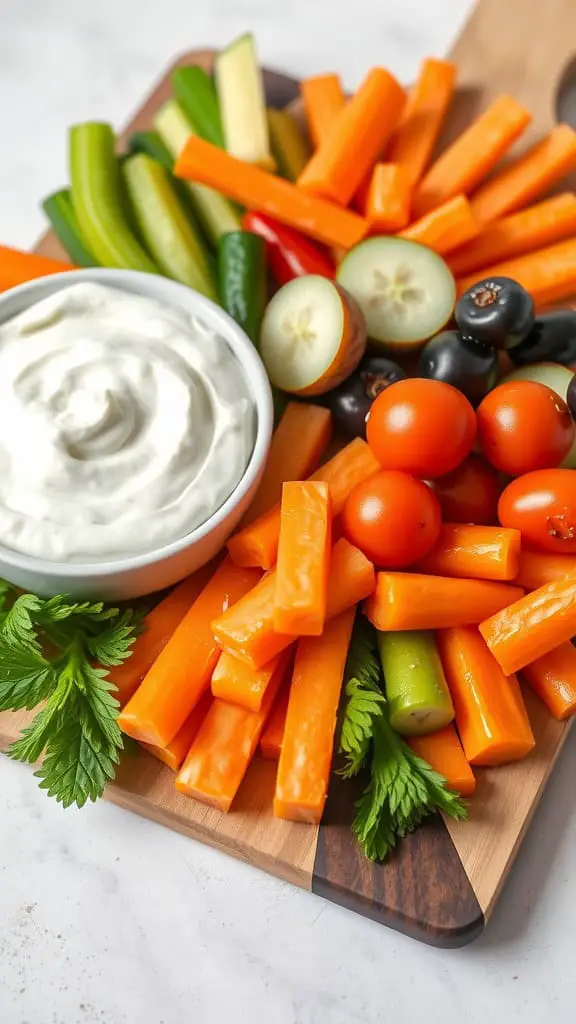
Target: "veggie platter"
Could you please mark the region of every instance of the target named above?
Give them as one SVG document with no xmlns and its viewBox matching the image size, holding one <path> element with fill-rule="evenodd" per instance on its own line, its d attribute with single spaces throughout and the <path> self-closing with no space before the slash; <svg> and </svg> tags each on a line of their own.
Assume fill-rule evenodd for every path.
<svg viewBox="0 0 576 1024">
<path fill-rule="evenodd" d="M 576 135 L 555 129 L 541 151 L 482 181 L 528 122 L 529 112 L 507 95 L 467 129 L 478 137 L 431 157 L 454 88 L 455 68 L 449 61 L 426 60 L 410 99 L 385 69 L 375 69 L 347 102 L 334 75 L 308 80 L 301 88 L 311 143 L 293 114 L 264 108 L 259 99 L 259 73 L 249 35 L 216 57 L 214 83 L 197 62 L 178 67 L 171 76 L 173 94 L 153 112 L 153 125 L 128 136 L 129 155 L 117 162 L 109 126 L 84 124 L 71 130 L 71 188 L 48 198 L 43 206 L 71 262 L 158 268 L 223 303 L 257 344 L 278 397 L 278 423 L 263 483 L 224 560 L 186 580 L 148 612 L 140 633 L 133 614 L 6 594 L 0 653 L 34 651 L 45 636 L 68 658 L 73 634 L 61 622 L 82 623 L 86 685 L 100 686 L 109 713 L 108 734 L 120 728 L 149 751 L 119 758 L 115 737 L 98 776 L 60 786 L 50 760 L 56 756 L 36 721 L 11 752 L 30 762 L 47 749 L 40 784 L 65 804 L 95 799 L 116 772 L 110 798 L 433 943 L 456 946 L 478 934 L 487 908 L 467 873 L 465 849 L 478 859 L 490 843 L 490 802 L 515 779 L 531 779 L 521 807 L 510 810 L 517 841 L 565 733 L 563 723 L 576 709 L 576 480 L 575 411 L 576 313 L 559 307 L 576 293 L 576 200 L 570 191 L 545 199 L 540 195 L 576 165 Z M 7 744 L 34 718 L 21 713 L 46 696 L 47 658 L 41 672 L 26 660 L 27 698 L 1 691 L 0 739 Z M 49 259 L 0 249 L 0 287 L 51 271 Z M 103 203 L 109 226 L 91 223 L 92 197 L 76 198 L 96 166 L 117 169 L 98 180 L 124 184 Z M 92 678 L 94 660 L 109 671 L 110 684 Z M 245 85 L 246 111 L 234 104 Z"/>
</svg>

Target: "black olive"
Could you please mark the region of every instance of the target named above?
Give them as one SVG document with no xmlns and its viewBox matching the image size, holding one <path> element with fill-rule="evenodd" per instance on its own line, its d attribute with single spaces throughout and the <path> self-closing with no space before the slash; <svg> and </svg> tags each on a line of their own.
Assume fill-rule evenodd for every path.
<svg viewBox="0 0 576 1024">
<path fill-rule="evenodd" d="M 367 355 L 363 358 L 355 371 L 341 384 L 325 396 L 332 413 L 336 429 L 347 437 L 366 437 L 366 418 L 375 398 L 392 383 L 406 378 L 407 374 L 397 363 L 384 357 Z"/>
<path fill-rule="evenodd" d="M 567 365 L 576 363 L 576 311 L 567 309 L 553 311 L 539 316 L 535 321 L 534 326 L 520 346 L 511 350 L 509 354 L 511 359 L 518 365 L 526 365 L 538 362 L 551 361 Z"/>
<path fill-rule="evenodd" d="M 519 344 L 524 340 L 534 325 L 534 305 L 531 295 L 517 282 L 504 276 L 480 280 L 465 292 L 457 302 L 454 313 L 457 326 L 462 334 L 484 344 L 500 349 L 510 349 Z"/>
<path fill-rule="evenodd" d="M 575 373 L 570 382 L 568 387 L 566 400 L 571 412 L 572 416 L 576 421 L 576 375 Z"/>
<path fill-rule="evenodd" d="M 422 350 L 419 363 L 419 372 L 421 376 L 451 384 L 463 393 L 473 405 L 477 405 L 495 384 L 498 376 L 498 356 L 495 349 L 471 339 L 462 337 L 457 331 L 444 331 L 430 340 Z"/>
</svg>

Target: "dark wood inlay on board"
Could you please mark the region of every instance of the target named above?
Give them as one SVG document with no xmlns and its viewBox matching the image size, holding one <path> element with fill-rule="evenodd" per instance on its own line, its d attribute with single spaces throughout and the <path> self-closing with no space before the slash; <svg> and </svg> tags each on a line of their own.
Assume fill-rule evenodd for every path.
<svg viewBox="0 0 576 1024">
<path fill-rule="evenodd" d="M 350 825 L 354 815 L 354 803 L 362 791 L 363 781 L 345 781 L 333 774 L 324 817 L 320 827 L 312 881 L 312 891 L 340 905 L 429 944 L 447 948 L 463 946 L 477 937 L 484 928 L 484 916 L 441 817 L 435 816 L 419 826 L 417 831 L 403 840 L 384 864 L 374 864 L 366 859 L 354 839 Z"/>
</svg>

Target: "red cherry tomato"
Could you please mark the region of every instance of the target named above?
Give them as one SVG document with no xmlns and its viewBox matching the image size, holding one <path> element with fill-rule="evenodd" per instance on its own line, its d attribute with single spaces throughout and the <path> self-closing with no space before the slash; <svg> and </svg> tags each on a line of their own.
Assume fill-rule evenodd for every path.
<svg viewBox="0 0 576 1024">
<path fill-rule="evenodd" d="M 476 435 L 476 417 L 471 404 L 457 389 L 445 383 L 426 379 L 409 379 L 394 383 L 378 396 L 372 406 L 367 419 L 367 441 L 384 469 L 395 469 L 426 478 L 440 477 L 454 470 L 470 452 Z"/>
<path fill-rule="evenodd" d="M 479 456 L 472 453 L 460 466 L 451 473 L 434 481 L 432 485 L 441 505 L 443 520 L 447 522 L 470 523 L 478 525 L 491 525 L 496 523 L 498 502 L 502 487 L 498 472 Z"/>
<path fill-rule="evenodd" d="M 435 544 L 439 536 L 441 521 L 440 503 L 427 485 L 408 474 L 396 471 L 383 471 L 357 485 L 350 494 L 343 511 L 342 522 L 345 536 L 379 567 L 397 569 L 409 566 L 425 556 Z"/>
<path fill-rule="evenodd" d="M 479 445 L 486 459 L 499 470 L 511 476 L 517 476 L 534 471 L 558 466 L 569 452 L 574 439 L 574 424 L 566 402 L 547 386 L 533 381 L 512 381 L 497 387 L 484 398 L 477 410 Z"/>
<path fill-rule="evenodd" d="M 502 526 L 520 530 L 523 543 L 536 550 L 576 555 L 576 471 L 569 469 L 551 469 L 532 472 L 512 481 L 502 493 L 498 507 L 499 520 Z"/>
</svg>

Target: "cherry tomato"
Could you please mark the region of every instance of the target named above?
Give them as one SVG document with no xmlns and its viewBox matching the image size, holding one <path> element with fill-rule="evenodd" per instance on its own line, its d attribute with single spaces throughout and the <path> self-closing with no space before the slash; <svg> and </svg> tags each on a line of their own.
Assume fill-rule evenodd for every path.
<svg viewBox="0 0 576 1024">
<path fill-rule="evenodd" d="M 498 386 L 485 397 L 477 410 L 479 445 L 486 459 L 499 470 L 511 476 L 517 476 L 534 471 L 558 466 L 569 452 L 574 439 L 574 424 L 566 402 L 547 386 L 533 381 L 513 381 Z"/>
<path fill-rule="evenodd" d="M 395 469 L 426 478 L 441 477 L 454 470 L 470 452 L 476 435 L 476 417 L 470 402 L 455 388 L 443 382 L 418 378 L 395 382 L 377 397 L 372 406 L 367 419 L 367 441 L 384 469 Z"/>
<path fill-rule="evenodd" d="M 357 485 L 350 494 L 343 511 L 342 522 L 345 536 L 378 566 L 393 569 L 406 567 L 424 557 L 436 543 L 440 532 L 441 518 L 440 503 L 428 486 L 406 473 L 395 471 L 383 471 Z"/>
<path fill-rule="evenodd" d="M 498 507 L 499 520 L 503 526 L 520 530 L 523 543 L 537 550 L 576 555 L 576 471 L 569 469 L 550 469 L 531 472 L 511 482 L 502 493 Z"/>
<path fill-rule="evenodd" d="M 448 522 L 471 523 L 478 525 L 491 525 L 497 522 L 498 499 L 502 488 L 497 471 L 479 456 L 472 453 L 460 466 L 451 473 L 433 482 L 433 489 L 440 501 L 443 519 Z"/>
</svg>

